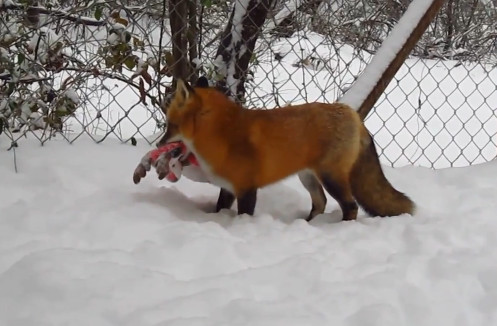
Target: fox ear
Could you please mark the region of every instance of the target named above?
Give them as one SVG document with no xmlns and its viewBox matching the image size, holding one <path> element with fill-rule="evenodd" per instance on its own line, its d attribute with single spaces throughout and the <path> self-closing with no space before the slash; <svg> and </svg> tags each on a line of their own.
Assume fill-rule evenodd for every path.
<svg viewBox="0 0 497 326">
<path fill-rule="evenodd" d="M 195 87 L 205 88 L 209 87 L 209 83 L 206 77 L 204 76 L 200 76 L 202 77 L 199 77 L 196 83 Z"/>
<path fill-rule="evenodd" d="M 194 90 L 193 89 L 188 83 L 181 79 L 178 79 L 176 86 L 175 99 L 183 101 L 187 100 L 190 96 L 194 94 Z"/>
</svg>

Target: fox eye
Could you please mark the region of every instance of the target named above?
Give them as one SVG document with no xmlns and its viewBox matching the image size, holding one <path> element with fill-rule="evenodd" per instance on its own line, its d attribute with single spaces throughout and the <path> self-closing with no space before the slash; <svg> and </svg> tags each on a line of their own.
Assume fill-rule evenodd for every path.
<svg viewBox="0 0 497 326">
<path fill-rule="evenodd" d="M 180 156 L 182 152 L 180 147 L 176 148 L 171 151 L 171 156 L 172 158 L 176 158 Z"/>
</svg>

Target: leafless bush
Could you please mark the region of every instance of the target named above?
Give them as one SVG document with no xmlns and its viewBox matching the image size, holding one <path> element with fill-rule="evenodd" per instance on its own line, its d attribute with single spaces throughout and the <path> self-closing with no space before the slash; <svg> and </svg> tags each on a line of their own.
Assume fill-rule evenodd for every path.
<svg viewBox="0 0 497 326">
<path fill-rule="evenodd" d="M 87 1 L 63 1 L 58 4 L 47 2 L 43 4 L 18 3 L 4 0 L 0 9 L 0 94 L 0 118 L 2 122 L 2 129 L 12 133 L 30 130 L 43 129 L 42 139 L 48 138 L 55 132 L 62 131 L 67 117 L 73 117 L 78 108 L 87 109 L 92 108 L 84 118 L 94 122 L 102 117 L 102 109 L 98 105 L 100 97 L 105 95 L 113 81 L 136 90 L 137 99 L 143 103 L 156 105 L 160 100 L 158 95 L 164 92 L 165 85 L 162 77 L 170 77 L 172 63 L 171 50 L 164 45 L 169 41 L 164 20 L 165 13 L 158 12 L 164 4 L 149 1 L 144 5 L 116 2 Z M 108 132 L 114 132 L 112 127 Z"/>
</svg>

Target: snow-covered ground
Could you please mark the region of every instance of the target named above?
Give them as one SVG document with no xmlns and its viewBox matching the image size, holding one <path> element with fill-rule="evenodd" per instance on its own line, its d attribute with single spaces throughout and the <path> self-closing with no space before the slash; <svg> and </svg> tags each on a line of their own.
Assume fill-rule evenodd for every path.
<svg viewBox="0 0 497 326">
<path fill-rule="evenodd" d="M 74 145 L 68 145 L 65 140 L 52 140 L 42 147 L 32 138 L 24 140 L 16 152 L 18 174 L 14 172 L 13 151 L 6 152 L 7 141 L 0 138 L 0 326 L 82 325 L 87 326 L 153 326 L 313 325 L 388 326 L 497 325 L 497 182 L 497 162 L 462 168 L 435 170 L 419 167 L 385 168 L 386 175 L 396 187 L 410 195 L 419 205 L 418 215 L 387 218 L 367 218 L 362 213 L 356 222 L 339 222 L 338 205 L 330 198 L 326 213 L 309 223 L 299 218 L 309 211 L 310 199 L 294 177 L 261 190 L 255 217 L 236 216 L 233 209 L 217 214 L 210 213 L 217 195 L 216 187 L 183 179 L 174 184 L 158 180 L 153 172 L 138 185 L 132 184 L 132 173 L 140 158 L 150 147 L 140 140 L 137 147 L 120 144 L 110 139 L 98 146 L 84 136 Z"/>
</svg>

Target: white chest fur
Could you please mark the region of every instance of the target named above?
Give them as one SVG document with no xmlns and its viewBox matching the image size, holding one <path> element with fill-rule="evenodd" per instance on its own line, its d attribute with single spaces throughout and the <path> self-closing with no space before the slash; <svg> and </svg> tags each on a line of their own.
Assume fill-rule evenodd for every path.
<svg viewBox="0 0 497 326">
<path fill-rule="evenodd" d="M 190 151 L 194 154 L 198 161 L 201 169 L 203 170 L 209 182 L 213 184 L 223 188 L 233 193 L 234 191 L 232 184 L 227 180 L 217 175 L 213 172 L 211 167 L 208 162 L 204 160 L 204 159 L 196 150 L 194 145 L 192 141 L 185 138 L 183 138 L 183 142 Z"/>
</svg>

